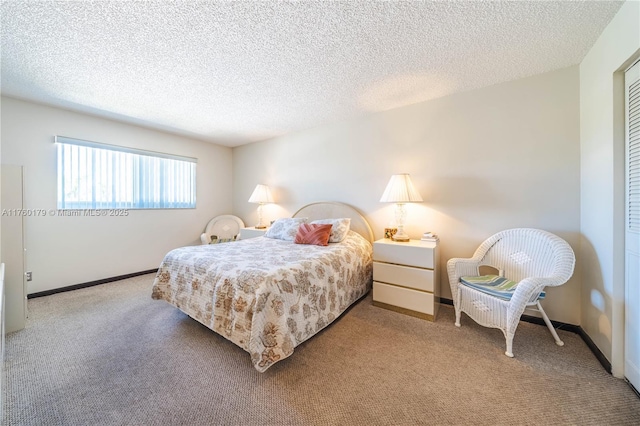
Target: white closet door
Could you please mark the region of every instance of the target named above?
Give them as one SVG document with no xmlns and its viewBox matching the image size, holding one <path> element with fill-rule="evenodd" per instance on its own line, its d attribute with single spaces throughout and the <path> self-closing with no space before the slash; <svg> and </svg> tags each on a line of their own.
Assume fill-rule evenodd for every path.
<svg viewBox="0 0 640 426">
<path fill-rule="evenodd" d="M 626 72 L 625 77 L 626 97 L 626 189 L 625 274 L 625 376 L 636 389 L 640 390 L 640 61 Z"/>
<path fill-rule="evenodd" d="M 8 333 L 23 329 L 26 321 L 27 292 L 26 288 L 25 269 L 24 234 L 23 229 L 24 217 L 18 213 L 24 209 L 23 192 L 23 167 L 19 166 L 2 164 L 0 168 L 1 180 L 1 200 L 2 208 L 5 213 L 0 220 L 1 230 L 1 243 L 2 261 L 5 265 L 5 280 L 4 284 L 5 290 L 5 332 Z"/>
</svg>

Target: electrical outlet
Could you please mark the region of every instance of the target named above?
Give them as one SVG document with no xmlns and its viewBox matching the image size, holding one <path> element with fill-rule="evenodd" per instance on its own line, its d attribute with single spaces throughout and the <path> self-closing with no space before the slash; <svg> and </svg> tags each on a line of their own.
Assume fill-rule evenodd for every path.
<svg viewBox="0 0 640 426">
<path fill-rule="evenodd" d="M 32 281 L 32 273 L 33 272 L 29 271 L 25 273 L 26 277 L 27 282 Z"/>
</svg>

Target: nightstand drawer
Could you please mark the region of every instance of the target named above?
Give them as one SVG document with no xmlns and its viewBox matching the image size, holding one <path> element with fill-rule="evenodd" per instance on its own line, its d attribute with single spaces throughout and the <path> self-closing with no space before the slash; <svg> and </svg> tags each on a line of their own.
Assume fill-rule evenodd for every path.
<svg viewBox="0 0 640 426">
<path fill-rule="evenodd" d="M 374 242 L 374 261 L 419 267 L 423 268 L 434 269 L 434 255 L 433 251 L 435 247 L 435 243 L 424 243 L 413 240 L 406 243 L 378 242 Z"/>
<path fill-rule="evenodd" d="M 430 292 L 434 292 L 434 271 L 432 270 L 377 262 L 373 262 L 373 277 L 374 281 L 391 284 L 396 284 L 401 286 L 408 287 Z"/>
<path fill-rule="evenodd" d="M 379 302 L 384 304 L 402 308 L 432 316 L 434 316 L 434 295 L 431 293 L 427 293 L 386 284 L 374 281 L 373 286 L 373 298 L 374 302 Z"/>
</svg>

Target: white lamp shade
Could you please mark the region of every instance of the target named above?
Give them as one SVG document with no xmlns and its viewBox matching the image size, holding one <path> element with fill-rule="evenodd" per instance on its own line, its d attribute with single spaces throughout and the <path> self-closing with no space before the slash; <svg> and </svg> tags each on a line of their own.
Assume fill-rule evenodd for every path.
<svg viewBox="0 0 640 426">
<path fill-rule="evenodd" d="M 273 203 L 274 201 L 268 186 L 260 184 L 258 184 L 249 198 L 248 202 L 253 203 Z"/>
<path fill-rule="evenodd" d="M 414 187 L 410 178 L 409 174 L 397 174 L 392 176 L 379 202 L 401 203 L 418 202 L 422 202 L 423 199 Z"/>
</svg>

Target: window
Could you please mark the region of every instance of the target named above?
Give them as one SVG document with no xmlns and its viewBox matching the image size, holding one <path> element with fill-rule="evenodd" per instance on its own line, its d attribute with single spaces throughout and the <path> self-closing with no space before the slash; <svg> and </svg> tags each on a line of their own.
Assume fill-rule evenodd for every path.
<svg viewBox="0 0 640 426">
<path fill-rule="evenodd" d="M 133 149 L 56 136 L 58 193 L 57 200 L 58 209 L 149 209 L 196 208 L 196 159 Z"/>
</svg>

